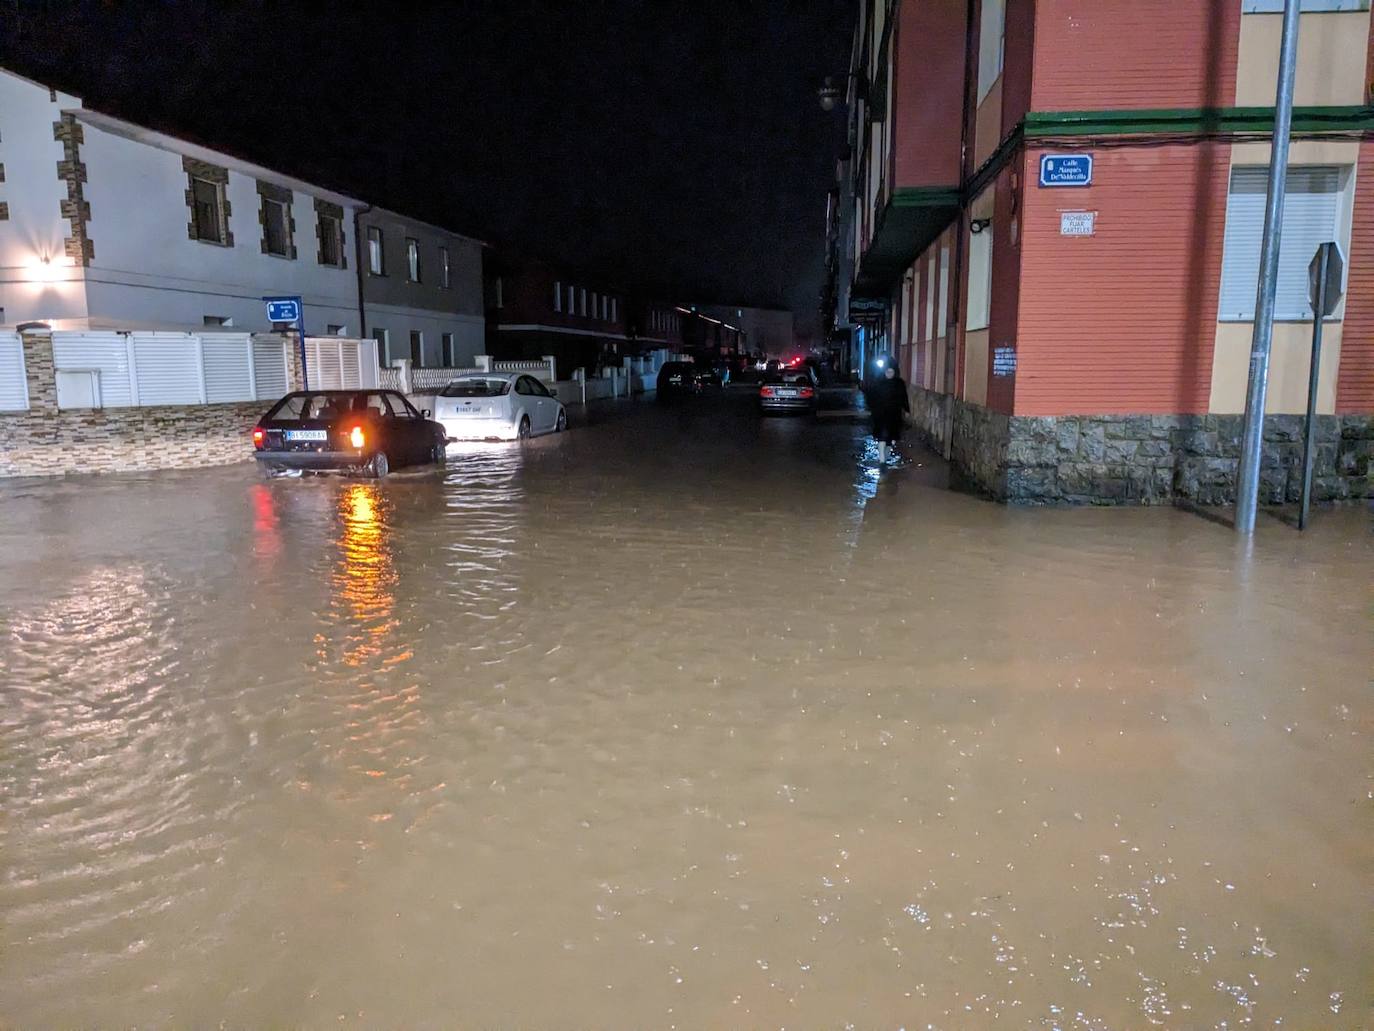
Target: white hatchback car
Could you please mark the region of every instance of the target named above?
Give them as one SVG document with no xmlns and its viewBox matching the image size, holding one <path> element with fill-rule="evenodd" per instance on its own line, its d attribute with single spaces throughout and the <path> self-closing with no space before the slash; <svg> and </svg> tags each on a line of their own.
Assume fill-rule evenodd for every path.
<svg viewBox="0 0 1374 1031">
<path fill-rule="evenodd" d="M 448 437 L 458 440 L 512 440 L 566 430 L 567 418 L 564 406 L 539 379 L 526 374 L 492 372 L 468 374 L 451 380 L 434 399 L 433 420 L 442 424 Z"/>
</svg>

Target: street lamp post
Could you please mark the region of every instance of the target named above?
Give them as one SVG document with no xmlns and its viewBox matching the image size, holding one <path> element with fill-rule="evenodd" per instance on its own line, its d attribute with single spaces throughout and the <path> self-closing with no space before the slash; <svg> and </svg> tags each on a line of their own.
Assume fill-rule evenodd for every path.
<svg viewBox="0 0 1374 1031">
<path fill-rule="evenodd" d="M 1245 536 L 1253 535 L 1257 506 L 1270 356 L 1291 126 L 1301 2 L 1297 0 L 1285 0 L 1268 189 L 1261 254 L 1241 453 L 1238 471 L 1235 525 L 1237 532 Z"/>
</svg>

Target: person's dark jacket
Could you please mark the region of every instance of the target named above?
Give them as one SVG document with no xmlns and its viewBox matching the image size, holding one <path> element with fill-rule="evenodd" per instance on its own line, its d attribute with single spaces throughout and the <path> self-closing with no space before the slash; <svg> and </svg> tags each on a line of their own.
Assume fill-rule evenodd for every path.
<svg viewBox="0 0 1374 1031">
<path fill-rule="evenodd" d="M 884 376 L 871 387 L 867 394 L 867 403 L 873 417 L 874 435 L 879 441 L 894 442 L 900 440 L 903 424 L 903 413 L 911 411 L 906 384 L 900 376 L 895 376 L 890 379 Z"/>
<path fill-rule="evenodd" d="M 870 390 L 868 396 L 868 403 L 875 419 L 885 421 L 893 419 L 900 420 L 902 413 L 909 412 L 910 408 L 907 387 L 904 380 L 899 376 L 889 378 L 884 377 L 878 380 Z"/>
</svg>

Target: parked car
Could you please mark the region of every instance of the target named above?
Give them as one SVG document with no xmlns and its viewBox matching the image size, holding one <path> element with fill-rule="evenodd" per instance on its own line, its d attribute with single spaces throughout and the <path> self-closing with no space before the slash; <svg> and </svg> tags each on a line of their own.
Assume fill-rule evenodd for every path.
<svg viewBox="0 0 1374 1031">
<path fill-rule="evenodd" d="M 723 363 L 718 366 L 714 363 L 703 363 L 695 364 L 695 371 L 698 387 L 702 390 L 722 387 L 724 381 L 723 376 L 726 367 Z"/>
<path fill-rule="evenodd" d="M 657 379 L 657 398 L 662 401 L 672 400 L 677 397 L 699 394 L 702 390 L 698 367 L 692 363 L 679 361 L 669 361 L 660 368 Z"/>
<path fill-rule="evenodd" d="M 759 408 L 763 413 L 783 412 L 814 412 L 817 405 L 817 392 L 809 370 L 790 370 L 784 373 L 766 376 L 759 389 Z"/>
<path fill-rule="evenodd" d="M 435 398 L 434 418 L 441 423 L 449 437 L 455 440 L 511 440 L 564 431 L 568 425 L 565 406 L 540 380 L 527 374 L 490 372 L 468 374 L 451 380 Z"/>
<path fill-rule="evenodd" d="M 252 433 L 256 459 L 262 469 L 270 474 L 296 470 L 354 472 L 382 478 L 394 467 L 444 462 L 446 434 L 442 426 L 429 418 L 430 412 L 420 412 L 399 392 L 387 390 L 317 390 L 292 392 L 276 403 L 258 422 Z"/>
</svg>

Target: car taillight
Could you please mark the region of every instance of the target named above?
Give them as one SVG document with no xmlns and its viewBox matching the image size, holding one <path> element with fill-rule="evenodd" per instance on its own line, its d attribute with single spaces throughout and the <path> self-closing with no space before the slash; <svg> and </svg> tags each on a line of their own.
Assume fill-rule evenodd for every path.
<svg viewBox="0 0 1374 1031">
<path fill-rule="evenodd" d="M 352 447 L 359 449 L 363 448 L 365 444 L 365 437 L 364 432 L 361 426 L 354 426 L 351 430 L 349 436 L 349 440 Z"/>
<path fill-rule="evenodd" d="M 761 396 L 766 397 L 772 397 L 774 394 L 774 388 L 770 386 L 765 386 L 761 388 Z"/>
<path fill-rule="evenodd" d="M 253 429 L 252 434 L 252 440 L 255 447 L 260 449 L 264 446 L 265 438 L 265 432 L 262 428 L 258 427 Z"/>
<path fill-rule="evenodd" d="M 803 387 L 800 391 L 800 396 L 803 398 L 810 398 L 814 396 L 814 390 L 810 387 Z"/>
</svg>

